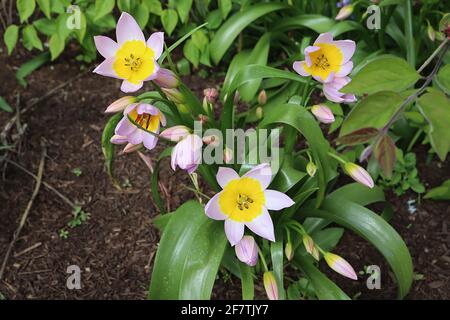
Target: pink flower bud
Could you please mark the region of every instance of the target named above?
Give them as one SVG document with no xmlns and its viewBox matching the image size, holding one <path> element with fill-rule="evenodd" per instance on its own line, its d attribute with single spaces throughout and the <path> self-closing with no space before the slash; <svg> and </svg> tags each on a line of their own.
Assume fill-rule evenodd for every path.
<svg viewBox="0 0 450 320">
<path fill-rule="evenodd" d="M 128 143 L 125 147 L 123 151 L 123 153 L 130 153 L 140 150 L 143 146 L 143 144 L 140 144 L 134 145 L 130 143 Z"/>
<path fill-rule="evenodd" d="M 189 134 L 190 134 L 190 129 L 185 126 L 179 125 L 167 129 L 163 131 L 160 135 L 161 138 L 169 140 L 174 142 L 178 142 Z"/>
<path fill-rule="evenodd" d="M 256 243 L 256 242 L 252 236 L 244 236 L 240 241 L 235 247 L 236 256 L 237 256 L 240 261 L 250 266 L 255 266 L 258 260 L 258 247 Z"/>
<path fill-rule="evenodd" d="M 277 300 L 279 299 L 277 283 L 273 273 L 271 272 L 265 272 L 263 276 L 263 281 L 265 290 L 269 300 Z"/>
<path fill-rule="evenodd" d="M 331 110 L 327 106 L 323 105 L 314 105 L 311 109 L 311 111 L 318 121 L 319 121 L 326 124 L 333 123 L 335 120 L 334 116 Z"/>
<path fill-rule="evenodd" d="M 305 234 L 303 236 L 303 243 L 306 250 L 310 255 L 313 255 L 313 252 L 315 247 L 313 239 L 309 236 L 309 235 Z"/>
<path fill-rule="evenodd" d="M 229 148 L 228 147 L 224 149 L 224 162 L 227 164 L 231 163 L 233 159 L 233 151 Z"/>
<path fill-rule="evenodd" d="M 201 113 L 198 117 L 199 122 L 202 124 L 203 124 L 207 123 L 209 119 L 208 116 L 202 114 Z"/>
<path fill-rule="evenodd" d="M 352 178 L 357 182 L 366 186 L 370 188 L 374 188 L 374 184 L 373 180 L 370 175 L 365 169 L 360 166 L 353 163 L 347 162 L 344 166 L 344 171 Z"/>
<path fill-rule="evenodd" d="M 209 103 L 215 103 L 219 95 L 219 93 L 217 89 L 213 88 L 206 88 L 208 89 L 204 89 L 203 93 L 205 97 Z"/>
<path fill-rule="evenodd" d="M 136 102 L 136 98 L 132 96 L 126 96 L 117 100 L 108 106 L 106 110 L 105 109 L 105 113 L 113 113 L 120 112 L 126 109 L 126 107 L 135 102 Z"/>
<path fill-rule="evenodd" d="M 320 259 L 320 253 L 318 249 L 316 249 L 318 248 L 314 246 L 313 250 L 311 254 L 313 258 L 317 261 L 321 260 Z"/>
<path fill-rule="evenodd" d="M 175 103 L 179 104 L 183 104 L 184 102 L 184 97 L 183 95 L 178 89 L 174 88 L 161 88 L 168 98 L 170 100 Z"/>
<path fill-rule="evenodd" d="M 258 97 L 258 101 L 259 105 L 263 106 L 264 105 L 266 104 L 267 100 L 267 95 L 265 90 L 263 90 L 259 93 Z"/>
<path fill-rule="evenodd" d="M 206 136 L 202 139 L 205 144 L 210 145 L 216 146 L 219 145 L 220 141 L 220 138 L 216 135 L 208 135 L 210 136 Z"/>
<path fill-rule="evenodd" d="M 332 269 L 336 272 L 344 276 L 354 280 L 357 280 L 357 276 L 353 268 L 352 267 L 346 260 L 339 256 L 335 254 L 328 252 L 327 251 L 324 256 L 326 262 L 329 266 Z"/>
<path fill-rule="evenodd" d="M 354 6 L 352 5 L 347 5 L 343 7 L 342 7 L 335 18 L 335 20 L 343 20 L 347 18 L 352 14 L 354 10 Z"/>
<path fill-rule="evenodd" d="M 156 79 L 153 79 L 155 83 L 162 88 L 172 89 L 178 87 L 179 83 L 179 80 L 177 76 L 171 70 L 163 68 L 159 68 Z"/>
<path fill-rule="evenodd" d="M 177 166 L 191 174 L 195 172 L 201 162 L 202 158 L 202 148 L 203 142 L 201 138 L 197 135 L 193 134 L 189 134 L 178 142 L 177 145 L 173 148 L 171 156 L 171 168 L 175 171 Z"/>
</svg>

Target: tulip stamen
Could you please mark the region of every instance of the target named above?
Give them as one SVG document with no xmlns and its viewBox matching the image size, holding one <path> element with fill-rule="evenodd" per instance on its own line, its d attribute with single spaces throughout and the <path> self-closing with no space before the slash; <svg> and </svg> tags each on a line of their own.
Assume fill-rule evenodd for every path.
<svg viewBox="0 0 450 320">
<path fill-rule="evenodd" d="M 253 199 L 252 199 L 246 195 L 240 194 L 239 192 L 238 198 L 236 202 L 237 202 L 237 207 L 238 205 L 239 210 L 243 211 L 245 209 L 249 209 L 251 204 L 254 202 Z"/>
<path fill-rule="evenodd" d="M 326 58 L 324 54 L 322 54 L 316 58 L 315 65 L 316 67 L 321 68 L 324 70 L 328 69 L 330 67 L 330 63 L 328 61 L 327 56 Z"/>
</svg>

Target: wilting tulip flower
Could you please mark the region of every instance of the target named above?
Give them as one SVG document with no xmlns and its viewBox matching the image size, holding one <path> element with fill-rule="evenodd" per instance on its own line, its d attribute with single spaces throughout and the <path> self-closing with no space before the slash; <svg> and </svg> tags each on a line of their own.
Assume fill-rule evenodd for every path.
<svg viewBox="0 0 450 320">
<path fill-rule="evenodd" d="M 315 246 L 313 239 L 309 236 L 310 235 L 304 234 L 302 239 L 303 241 L 304 246 L 307 252 L 312 256 Z"/>
<path fill-rule="evenodd" d="M 296 72 L 302 76 L 313 76 L 314 79 L 323 83 L 329 83 L 336 77 L 344 77 L 351 73 L 353 66 L 353 62 L 350 60 L 354 54 L 356 46 L 354 41 L 348 40 L 344 40 L 334 41 L 331 33 L 326 33 L 318 35 L 319 36 L 312 46 L 308 46 L 305 50 L 305 61 L 298 61 L 294 62 L 293 67 Z"/>
<path fill-rule="evenodd" d="M 131 104 L 136 102 L 136 98 L 132 96 L 126 96 L 117 100 L 108 106 L 106 110 L 105 109 L 105 113 L 113 113 L 120 112 L 126 109 L 126 107 L 130 105 Z"/>
<path fill-rule="evenodd" d="M 164 34 L 161 32 L 153 33 L 147 41 L 145 41 L 144 35 L 136 21 L 130 14 L 123 12 L 117 24 L 116 32 L 117 36 L 117 43 L 108 37 L 102 36 L 98 36 L 94 37 L 95 44 L 99 53 L 106 59 L 93 71 L 101 75 L 124 80 L 121 87 L 122 92 L 135 92 L 142 88 L 144 82 L 155 79 L 157 75 L 159 68 L 157 61 L 163 51 L 164 43 Z"/>
<path fill-rule="evenodd" d="M 183 95 L 178 89 L 174 88 L 161 88 L 163 92 L 164 92 L 168 99 L 177 104 L 183 104 L 184 102 L 184 97 Z"/>
<path fill-rule="evenodd" d="M 124 116 L 120 122 L 116 125 L 115 132 L 116 135 L 112 137 L 111 142 L 115 144 L 120 144 L 129 143 L 124 151 L 125 152 L 130 152 L 135 151 L 138 145 L 142 144 L 149 150 L 153 149 L 156 145 L 158 138 L 157 136 L 160 129 L 160 125 L 165 126 L 166 124 L 166 119 L 163 113 L 157 108 L 152 105 L 143 103 L 129 105 L 124 111 Z"/>
<path fill-rule="evenodd" d="M 356 101 L 355 95 L 351 94 L 346 94 L 339 91 L 352 80 L 348 77 L 339 77 L 341 78 L 336 77 L 332 82 L 326 83 L 323 86 L 323 91 L 327 99 L 333 102 L 340 103 L 351 103 Z"/>
<path fill-rule="evenodd" d="M 366 186 L 370 188 L 374 188 L 374 183 L 372 178 L 368 172 L 363 168 L 360 166 L 353 163 L 348 162 L 344 164 L 344 171 L 353 179 L 357 182 Z"/>
<path fill-rule="evenodd" d="M 224 162 L 226 164 L 228 164 L 232 162 L 233 158 L 233 152 L 230 148 L 226 147 L 223 152 Z"/>
<path fill-rule="evenodd" d="M 268 162 L 255 167 L 241 177 L 232 168 L 220 167 L 216 177 L 219 184 L 223 190 L 217 194 L 209 201 L 205 207 L 205 212 L 207 216 L 215 220 L 225 220 L 225 232 L 229 241 L 232 246 L 236 245 L 242 238 L 244 234 L 244 227 L 246 226 L 256 234 L 271 241 L 275 241 L 274 229 L 271 217 L 268 210 L 280 210 L 291 206 L 295 203 L 291 198 L 281 192 L 273 190 L 267 190 L 272 178 L 272 171 Z"/>
<path fill-rule="evenodd" d="M 294 255 L 294 252 L 291 241 L 287 242 L 285 247 L 285 251 L 286 259 L 287 257 L 288 261 L 291 261 L 293 259 Z"/>
<path fill-rule="evenodd" d="M 178 125 L 178 126 L 171 127 L 163 131 L 160 135 L 161 138 L 169 140 L 174 142 L 178 142 L 185 137 L 190 134 L 190 129 L 187 127 L 182 125 Z"/>
<path fill-rule="evenodd" d="M 318 105 L 314 105 L 312 108 L 311 106 L 311 111 L 318 121 L 319 121 L 326 124 L 332 123 L 336 120 L 330 108 L 322 104 Z"/>
<path fill-rule="evenodd" d="M 332 269 L 338 273 L 344 276 L 354 280 L 357 280 L 357 276 L 354 270 L 350 264 L 345 260 L 341 257 L 335 254 L 328 252 L 324 254 L 324 257 L 326 262 L 329 266 Z"/>
<path fill-rule="evenodd" d="M 306 170 L 309 176 L 314 177 L 315 174 L 317 170 L 316 164 L 315 166 L 314 162 L 310 161 L 307 165 L 306 168 Z"/>
<path fill-rule="evenodd" d="M 190 174 L 196 171 L 201 161 L 203 141 L 198 135 L 194 134 L 188 134 L 180 140 L 177 144 L 173 149 L 171 155 L 171 166 L 174 171 L 177 166 L 181 169 L 186 171 Z"/>
<path fill-rule="evenodd" d="M 179 83 L 179 80 L 177 76 L 171 70 L 163 68 L 159 68 L 156 78 L 154 80 L 155 83 L 162 88 L 172 89 L 178 87 Z"/>
<path fill-rule="evenodd" d="M 205 88 L 203 92 L 204 96 L 209 103 L 214 103 L 216 102 L 219 95 L 219 93 L 217 89 L 213 88 L 207 88 L 206 90 Z"/>
<path fill-rule="evenodd" d="M 274 276 L 273 272 L 265 272 L 263 276 L 263 281 L 265 290 L 269 300 L 279 300 L 279 296 L 277 284 L 276 280 Z"/>
<path fill-rule="evenodd" d="M 346 6 L 342 7 L 335 18 L 335 20 L 339 20 L 337 21 L 343 20 L 347 18 L 352 14 L 354 10 L 354 6 L 352 5 L 344 5 Z"/>
<path fill-rule="evenodd" d="M 262 106 L 266 104 L 267 100 L 267 94 L 265 90 L 263 90 L 259 93 L 258 98 L 258 102 L 260 106 Z"/>
<path fill-rule="evenodd" d="M 235 247 L 235 251 L 236 255 L 240 261 L 250 266 L 255 266 L 258 260 L 258 247 L 256 243 L 256 242 L 252 236 L 244 236 Z"/>
</svg>

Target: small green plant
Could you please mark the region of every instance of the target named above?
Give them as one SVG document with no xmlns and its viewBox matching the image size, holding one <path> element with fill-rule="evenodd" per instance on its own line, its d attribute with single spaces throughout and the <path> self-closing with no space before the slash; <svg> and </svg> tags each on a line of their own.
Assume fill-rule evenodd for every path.
<svg viewBox="0 0 450 320">
<path fill-rule="evenodd" d="M 65 240 L 68 239 L 69 235 L 69 231 L 68 231 L 63 228 L 64 229 L 60 229 L 59 232 L 59 237 Z"/>
<path fill-rule="evenodd" d="M 425 188 L 419 179 L 418 175 L 418 171 L 416 167 L 416 157 L 414 153 L 407 153 L 404 157 L 402 151 L 398 149 L 397 154 L 397 160 L 395 164 L 392 177 L 388 179 L 382 172 L 379 183 L 384 187 L 392 189 L 396 195 L 400 196 L 410 189 L 419 194 L 423 193 L 425 192 Z"/>
<path fill-rule="evenodd" d="M 73 218 L 69 221 L 67 225 L 71 228 L 73 228 L 77 227 L 81 225 L 88 220 L 90 215 L 81 209 L 83 208 L 79 206 L 76 206 L 73 211 Z"/>
<path fill-rule="evenodd" d="M 82 175 L 82 171 L 81 168 L 77 167 L 77 168 L 72 169 L 72 172 L 75 176 L 80 177 Z"/>
</svg>

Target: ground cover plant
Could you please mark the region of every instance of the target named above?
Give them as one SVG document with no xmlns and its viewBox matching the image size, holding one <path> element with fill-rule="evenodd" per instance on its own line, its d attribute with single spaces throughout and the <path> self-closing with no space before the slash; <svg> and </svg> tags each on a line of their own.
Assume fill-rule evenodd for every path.
<svg viewBox="0 0 450 320">
<path fill-rule="evenodd" d="M 70 36 L 82 44 L 72 52 L 77 60 L 88 62 L 98 54 L 102 57 L 93 70 L 92 83 L 110 81 L 108 116 L 96 124 L 109 187 L 120 193 L 133 188 L 133 181 L 123 179 L 118 172 L 121 163 L 137 172 L 151 172 L 148 184 L 157 215 L 152 221 L 162 236 L 146 277 L 150 284 L 145 291 L 148 299 L 208 299 L 216 296 L 214 285 L 231 277 L 240 283 L 239 299 L 350 299 L 358 296 L 347 292 L 348 283 L 369 277 L 373 288 L 381 282 L 379 266 L 365 266 L 360 273 L 351 262 L 352 244 L 345 241 L 346 251 L 338 250 L 349 233 L 366 240 L 383 259 L 383 274 L 391 272 L 399 299 L 407 296 L 414 282 L 424 278 L 414 266 L 411 250 L 402 238 L 412 224 L 400 226 L 402 237 L 390 223 L 398 208 L 385 199 L 388 193 L 411 197 L 405 207 L 413 215 L 423 199 L 448 200 L 448 184 L 445 180 L 446 157 L 450 147 L 446 125 L 449 119 L 448 53 L 449 43 L 448 17 L 440 3 L 429 1 L 417 6 L 408 1 L 382 1 L 370 11 L 371 2 L 324 2 L 290 1 L 275 3 L 228 1 L 209 2 L 201 11 L 199 2 L 112 1 L 104 11 L 110 22 L 109 28 L 95 29 L 95 22 L 81 41 L 77 32 L 69 33 L 63 44 L 70 43 Z M 70 241 L 73 232 L 86 227 L 96 218 L 85 203 L 72 200 L 43 184 L 72 207 L 73 216 L 58 231 L 59 241 Z M 11 154 L 21 143 L 15 136 L 8 137 L 11 125 L 2 134 L 2 160 L 6 166 L 22 169 Z M 223 84 L 197 88 L 192 78 L 185 78 L 185 59 L 192 63 L 191 76 L 222 74 Z M 439 162 L 444 174 L 433 186 L 423 183 L 422 164 Z M 167 191 L 166 177 L 175 174 L 184 178 L 181 188 L 191 195 L 172 202 L 175 192 Z M 0 100 L 4 114 L 16 112 L 13 122 L 17 124 L 18 115 L 9 96 Z M 6 252 L 0 278 L 24 224 L 20 224 Z M 77 1 L 83 12 L 101 10 L 97 2 Z M 17 41 L 8 42 L 17 31 L 11 28 L 3 34 L 9 54 Z M 69 172 L 76 180 L 86 175 L 85 169 L 74 165 Z M 378 19 L 382 26 L 369 34 L 372 19 Z M 43 174 L 40 170 L 35 177 L 39 189 Z M 144 21 L 143 12 L 159 11 Z M 340 279 L 324 269 L 323 265 L 341 275 Z M 50 10 L 50 18 L 64 13 Z M 19 19 L 25 21 L 24 14 L 18 6 Z M 89 50 L 83 45 L 82 41 L 90 41 Z M 38 2 L 43 13 L 45 2 Z M 23 39 L 26 49 L 31 41 Z"/>
</svg>

